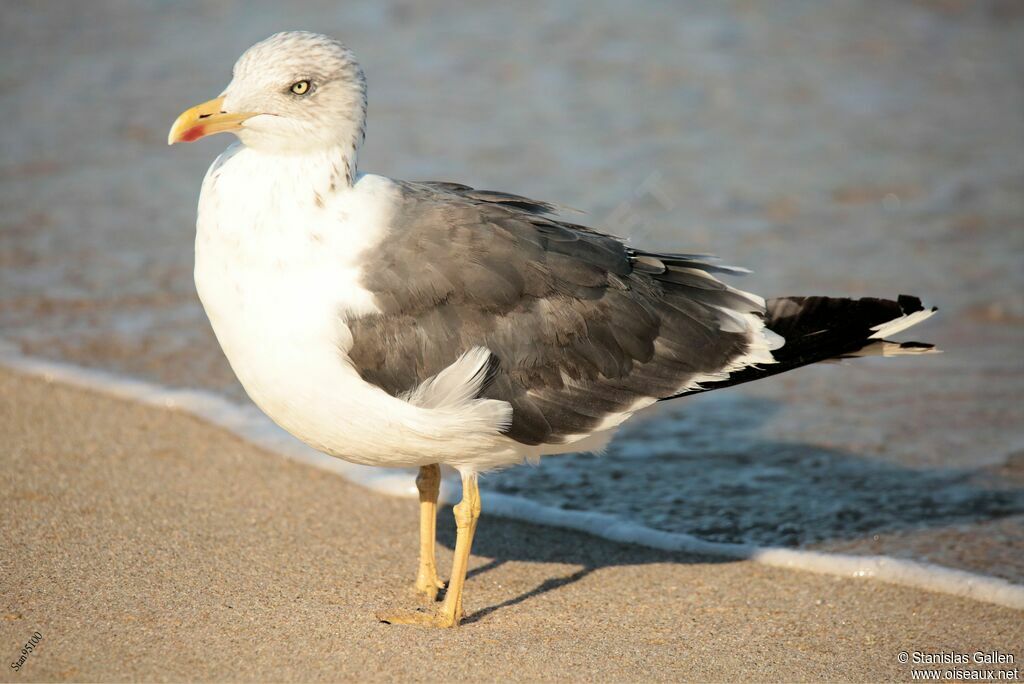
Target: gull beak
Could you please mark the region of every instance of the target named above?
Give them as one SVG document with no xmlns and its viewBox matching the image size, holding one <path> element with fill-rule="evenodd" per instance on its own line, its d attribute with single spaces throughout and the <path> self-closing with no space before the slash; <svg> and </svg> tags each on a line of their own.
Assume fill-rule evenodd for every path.
<svg viewBox="0 0 1024 684">
<path fill-rule="evenodd" d="M 222 110 L 224 97 L 220 97 L 195 106 L 182 113 L 175 121 L 170 130 L 168 137 L 168 144 L 172 145 L 179 142 L 192 142 L 211 134 L 238 130 L 246 120 L 256 115 L 256 113 L 228 113 Z"/>
</svg>

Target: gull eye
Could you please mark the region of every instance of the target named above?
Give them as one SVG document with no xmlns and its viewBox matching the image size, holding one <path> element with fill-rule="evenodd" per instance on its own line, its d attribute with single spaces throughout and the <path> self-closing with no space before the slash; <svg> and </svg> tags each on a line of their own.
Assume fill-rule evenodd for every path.
<svg viewBox="0 0 1024 684">
<path fill-rule="evenodd" d="M 311 84 L 309 80 L 301 80 L 291 85 L 290 90 L 293 94 L 299 95 L 303 95 L 307 94 L 310 90 Z"/>
</svg>

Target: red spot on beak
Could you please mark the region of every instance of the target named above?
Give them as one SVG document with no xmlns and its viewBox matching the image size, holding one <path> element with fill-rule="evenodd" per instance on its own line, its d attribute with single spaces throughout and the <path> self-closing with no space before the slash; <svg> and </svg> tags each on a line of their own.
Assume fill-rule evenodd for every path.
<svg viewBox="0 0 1024 684">
<path fill-rule="evenodd" d="M 189 129 L 182 134 L 180 140 L 186 142 L 192 142 L 204 136 L 204 126 L 198 125 Z"/>
</svg>

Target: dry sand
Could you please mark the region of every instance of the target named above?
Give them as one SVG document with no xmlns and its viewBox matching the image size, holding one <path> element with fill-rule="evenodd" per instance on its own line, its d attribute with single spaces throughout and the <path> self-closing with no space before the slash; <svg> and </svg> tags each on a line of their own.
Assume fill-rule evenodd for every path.
<svg viewBox="0 0 1024 684">
<path fill-rule="evenodd" d="M 270 455 L 190 416 L 144 407 L 0 370 L 0 427 L 4 476 L 0 483 L 4 520 L 0 533 L 3 680 L 311 680 L 594 679 L 723 680 L 909 680 L 910 670 L 896 660 L 900 650 L 999 650 L 1024 656 L 1019 611 L 865 580 L 849 580 L 619 545 L 575 533 L 486 517 L 486 505 L 467 593 L 468 620 L 457 632 L 382 625 L 372 617 L 376 609 L 413 600 L 406 592 L 415 564 L 415 510 L 410 502 L 371 494 L 332 475 Z M 6 665 L 35 630 L 44 637 L 18 673 Z M 441 511 L 441 566 L 450 563 L 450 513 Z"/>
</svg>

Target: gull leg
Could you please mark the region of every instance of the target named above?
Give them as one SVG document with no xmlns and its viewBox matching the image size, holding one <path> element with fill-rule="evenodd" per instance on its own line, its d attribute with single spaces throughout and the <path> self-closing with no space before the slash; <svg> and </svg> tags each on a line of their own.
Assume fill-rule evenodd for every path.
<svg viewBox="0 0 1024 684">
<path fill-rule="evenodd" d="M 445 626 L 457 626 L 463 617 L 462 599 L 463 589 L 466 578 L 471 548 L 481 510 L 481 503 L 476 473 L 462 475 L 463 487 L 462 500 L 453 509 L 457 527 L 456 545 L 450 582 L 437 617 L 441 618 L 446 622 Z"/>
<path fill-rule="evenodd" d="M 462 475 L 463 487 L 463 498 L 453 509 L 457 527 L 457 535 L 451 579 L 443 602 L 436 612 L 408 611 L 377 615 L 384 622 L 395 624 L 412 624 L 439 627 L 457 627 L 463 616 L 462 594 L 467 572 L 472 542 L 481 510 L 480 497 L 475 473 Z"/>
<path fill-rule="evenodd" d="M 435 558 L 436 534 L 436 514 L 440 483 L 440 468 L 437 463 L 420 467 L 416 482 L 419 491 L 420 513 L 420 550 L 419 567 L 414 589 L 431 602 L 435 601 L 439 589 L 445 585 L 438 577 Z"/>
</svg>

